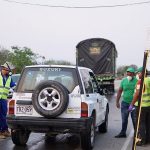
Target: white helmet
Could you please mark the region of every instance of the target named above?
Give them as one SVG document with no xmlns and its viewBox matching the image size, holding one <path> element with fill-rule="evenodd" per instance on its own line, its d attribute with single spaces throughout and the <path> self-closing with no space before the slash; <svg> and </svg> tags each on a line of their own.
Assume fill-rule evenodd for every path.
<svg viewBox="0 0 150 150">
<path fill-rule="evenodd" d="M 12 70 L 16 68 L 14 67 L 16 66 L 12 65 L 13 64 L 9 62 L 5 62 L 2 66 L 1 64 L 1 67 L 4 67 L 10 70 Z"/>
</svg>

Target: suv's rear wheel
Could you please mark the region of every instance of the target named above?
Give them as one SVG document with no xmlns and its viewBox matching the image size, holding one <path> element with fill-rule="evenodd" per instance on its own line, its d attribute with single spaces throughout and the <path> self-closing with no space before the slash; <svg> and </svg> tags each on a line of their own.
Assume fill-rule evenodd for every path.
<svg viewBox="0 0 150 150">
<path fill-rule="evenodd" d="M 32 96 L 33 100 L 33 105 L 36 111 L 43 116 L 47 118 L 55 117 L 59 115 L 63 112 L 64 112 L 67 107 L 69 99 L 68 95 L 68 91 L 67 90 L 63 85 L 58 82 L 54 81 L 43 81 L 36 87 L 34 92 Z"/>
<path fill-rule="evenodd" d="M 85 133 L 81 133 L 81 146 L 83 150 L 91 150 L 93 148 L 95 140 L 95 123 L 94 119 L 93 119 L 90 126 L 89 130 Z"/>
<path fill-rule="evenodd" d="M 106 133 L 108 129 L 108 115 L 109 111 L 107 106 L 105 117 L 105 121 L 98 127 L 98 131 L 101 133 Z"/>
<path fill-rule="evenodd" d="M 45 136 L 45 143 L 49 144 L 50 143 L 55 143 L 56 141 L 56 135 L 58 134 L 50 134 L 46 133 Z"/>
<path fill-rule="evenodd" d="M 13 129 L 12 131 L 11 129 L 11 137 L 14 144 L 19 145 L 26 145 L 27 142 L 29 138 L 30 132 L 31 131 L 17 129 Z"/>
</svg>

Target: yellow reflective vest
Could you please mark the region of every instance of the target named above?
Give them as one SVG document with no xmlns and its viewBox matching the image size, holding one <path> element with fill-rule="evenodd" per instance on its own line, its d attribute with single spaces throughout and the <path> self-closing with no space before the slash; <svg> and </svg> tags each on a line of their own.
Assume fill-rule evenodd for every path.
<svg viewBox="0 0 150 150">
<path fill-rule="evenodd" d="M 145 77 L 147 78 L 144 78 L 144 87 L 145 85 L 144 89 L 145 89 L 142 96 L 142 100 L 141 107 L 150 107 L 150 78 L 149 77 Z M 135 106 L 138 106 L 138 100 L 135 104 Z"/>
<path fill-rule="evenodd" d="M 8 77 L 6 82 L 4 86 L 3 82 L 3 78 L 0 72 L 0 99 L 7 99 L 7 97 L 9 93 L 10 85 L 11 81 L 11 77 L 10 76 Z"/>
</svg>

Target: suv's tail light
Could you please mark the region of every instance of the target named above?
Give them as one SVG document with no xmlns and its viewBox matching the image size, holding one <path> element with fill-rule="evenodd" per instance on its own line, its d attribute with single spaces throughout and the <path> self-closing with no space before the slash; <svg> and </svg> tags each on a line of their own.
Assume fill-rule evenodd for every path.
<svg viewBox="0 0 150 150">
<path fill-rule="evenodd" d="M 13 115 L 14 114 L 15 104 L 15 100 L 10 100 L 8 103 L 8 113 L 9 115 Z"/>
<path fill-rule="evenodd" d="M 88 106 L 85 102 L 81 102 L 81 117 L 88 117 Z"/>
</svg>

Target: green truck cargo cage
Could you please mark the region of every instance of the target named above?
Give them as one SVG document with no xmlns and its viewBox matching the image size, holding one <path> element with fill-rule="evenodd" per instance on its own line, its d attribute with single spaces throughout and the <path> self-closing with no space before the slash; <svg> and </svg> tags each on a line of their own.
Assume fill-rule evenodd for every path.
<svg viewBox="0 0 150 150">
<path fill-rule="evenodd" d="M 114 92 L 114 82 L 116 74 L 116 65 L 117 51 L 114 43 L 109 40 L 101 38 L 90 38 L 92 39 L 87 39 L 82 41 L 77 44 L 76 48 L 77 56 L 76 63 L 78 66 L 82 66 L 87 67 L 93 70 L 93 71 L 96 75 L 96 77 L 99 83 L 105 94 L 113 94 Z"/>
</svg>

